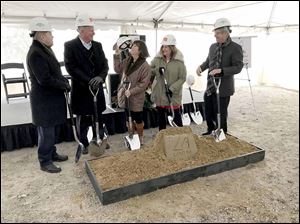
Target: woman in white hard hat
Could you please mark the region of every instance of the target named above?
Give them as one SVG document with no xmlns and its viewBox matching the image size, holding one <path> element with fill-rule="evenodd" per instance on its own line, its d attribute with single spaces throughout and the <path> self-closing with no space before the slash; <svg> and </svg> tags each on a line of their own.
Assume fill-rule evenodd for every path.
<svg viewBox="0 0 300 224">
<path fill-rule="evenodd" d="M 227 119 L 228 113 L 227 109 L 230 101 L 230 96 L 234 94 L 234 75 L 240 73 L 243 67 L 243 54 L 242 47 L 238 44 L 232 41 L 230 37 L 231 30 L 230 28 L 231 24 L 227 18 L 221 18 L 216 20 L 213 31 L 217 42 L 213 44 L 210 47 L 208 56 L 205 62 L 202 63 L 196 71 L 199 77 L 204 70 L 208 69 L 207 86 L 204 96 L 206 121 L 207 125 L 207 132 L 203 133 L 203 135 L 210 135 L 217 127 L 217 106 L 216 89 L 213 82 L 213 76 L 221 76 L 220 95 L 221 128 L 227 134 Z"/>
<path fill-rule="evenodd" d="M 121 53 L 119 49 L 122 48 L 123 42 L 126 44 L 127 38 L 120 39 L 122 40 L 117 42 L 117 46 L 116 53 L 114 56 L 114 68 L 116 73 L 122 74 L 121 84 L 118 93 L 118 98 L 125 97 L 129 97 L 130 108 L 126 108 L 125 110 L 128 116 L 128 109 L 130 109 L 131 114 L 133 122 L 133 130 L 128 130 L 133 133 L 136 131 L 139 136 L 140 142 L 142 146 L 144 144 L 143 133 L 144 128 L 143 115 L 143 109 L 145 98 L 145 92 L 149 84 L 150 80 L 151 72 L 150 67 L 146 60 L 149 55 L 147 47 L 144 41 L 138 40 L 133 41 L 132 46 L 130 46 L 130 54 L 122 61 L 120 58 Z M 131 84 L 129 90 L 124 91 L 122 84 L 125 81 L 129 81 Z M 127 121 L 127 126 L 129 129 L 129 121 Z M 123 48 L 124 51 L 128 48 Z"/>
<path fill-rule="evenodd" d="M 158 112 L 158 116 L 159 130 L 165 129 L 167 122 L 166 117 L 167 113 L 170 108 L 170 105 L 168 101 L 167 94 L 168 93 L 171 99 L 171 102 L 173 106 L 175 116 L 174 117 L 174 121 L 177 126 L 182 126 L 182 121 L 181 117 L 180 110 L 182 99 L 182 87 L 186 79 L 186 69 L 182 53 L 176 48 L 176 38 L 172 35 L 166 35 L 163 39 L 161 48 L 156 57 L 152 60 L 151 64 L 152 80 L 153 80 L 152 87 L 152 93 L 151 97 L 152 101 L 156 104 Z M 164 78 L 167 80 L 168 89 L 165 88 Z"/>
<path fill-rule="evenodd" d="M 45 18 L 38 17 L 31 20 L 30 25 L 31 34 L 29 35 L 34 39 L 27 55 L 27 65 L 30 77 L 31 83 L 30 100 L 33 124 L 37 126 L 38 138 L 38 157 L 40 164 L 41 170 L 52 173 L 56 173 L 61 171 L 61 169 L 53 164 L 53 161 L 64 161 L 69 158 L 66 156 L 57 154 L 55 144 L 55 126 L 60 125 L 66 122 L 67 114 L 64 91 L 70 91 L 71 88 L 67 79 L 62 74 L 59 63 L 56 58 L 51 48 L 53 44 L 53 39 L 51 26 Z"/>
</svg>

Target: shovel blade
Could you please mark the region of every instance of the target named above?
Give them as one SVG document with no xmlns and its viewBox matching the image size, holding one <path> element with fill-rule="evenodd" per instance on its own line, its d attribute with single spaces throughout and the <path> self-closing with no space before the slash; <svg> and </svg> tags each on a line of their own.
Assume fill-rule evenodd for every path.
<svg viewBox="0 0 300 224">
<path fill-rule="evenodd" d="M 182 122 L 184 126 L 189 126 L 191 121 L 188 113 L 186 113 L 182 115 Z"/>
<path fill-rule="evenodd" d="M 177 127 L 176 123 L 174 121 L 172 116 L 168 116 L 168 120 L 169 124 L 173 127 Z"/>
<path fill-rule="evenodd" d="M 202 124 L 203 120 L 202 116 L 200 112 L 200 111 L 195 112 L 197 113 L 192 113 L 190 114 L 192 118 L 193 121 L 198 125 Z"/>
<path fill-rule="evenodd" d="M 127 147 L 131 150 L 136 150 L 141 148 L 139 147 L 141 147 L 139 138 L 138 134 L 134 134 L 134 136 L 133 134 L 131 139 L 129 135 L 124 137 L 126 138 L 125 139 Z"/>
<path fill-rule="evenodd" d="M 89 143 L 93 138 L 93 134 L 92 127 L 89 127 L 89 128 L 87 136 Z"/>
<path fill-rule="evenodd" d="M 79 163 L 77 162 L 79 161 L 82 154 L 82 152 L 84 149 L 84 148 L 83 144 L 79 144 L 75 155 L 75 163 Z"/>
<path fill-rule="evenodd" d="M 218 129 L 214 131 L 213 130 L 212 134 L 216 142 L 218 142 L 222 141 L 226 139 L 225 133 L 224 133 L 223 129 L 218 130 Z"/>
</svg>

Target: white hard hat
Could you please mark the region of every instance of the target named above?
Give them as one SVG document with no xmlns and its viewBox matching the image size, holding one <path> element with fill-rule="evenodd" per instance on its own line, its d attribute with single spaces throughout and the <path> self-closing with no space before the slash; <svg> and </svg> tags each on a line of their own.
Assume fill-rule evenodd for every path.
<svg viewBox="0 0 300 224">
<path fill-rule="evenodd" d="M 161 43 L 161 45 L 176 45 L 176 39 L 173 35 L 169 34 L 170 35 L 166 35 L 163 39 Z"/>
<path fill-rule="evenodd" d="M 225 27 L 230 27 L 231 25 L 229 20 L 225 18 L 219 18 L 221 19 L 217 19 L 214 25 L 214 29 L 213 31 L 220 28 Z"/>
<path fill-rule="evenodd" d="M 123 49 L 125 49 L 129 47 L 132 43 L 132 38 L 125 36 L 121 37 L 117 40 L 117 47 L 122 50 Z"/>
<path fill-rule="evenodd" d="M 52 28 L 47 19 L 43 17 L 36 17 L 32 19 L 29 24 L 29 30 L 34 31 L 47 31 L 51 32 L 52 30 Z"/>
<path fill-rule="evenodd" d="M 186 79 L 186 83 L 190 86 L 191 86 L 195 83 L 195 79 L 193 75 L 188 75 Z"/>
<path fill-rule="evenodd" d="M 77 16 L 76 21 L 76 27 L 85 26 L 94 26 L 94 20 L 86 14 L 81 14 Z"/>
</svg>

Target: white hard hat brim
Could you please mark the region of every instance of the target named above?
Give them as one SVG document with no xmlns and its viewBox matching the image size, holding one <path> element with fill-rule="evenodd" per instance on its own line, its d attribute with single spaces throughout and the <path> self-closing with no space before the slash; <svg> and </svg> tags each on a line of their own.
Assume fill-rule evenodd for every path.
<svg viewBox="0 0 300 224">
<path fill-rule="evenodd" d="M 225 28 L 223 27 L 228 27 L 229 31 L 231 31 L 230 26 L 219 26 L 221 27 L 217 27 L 212 30 L 212 32 L 216 31 L 218 29 Z"/>
</svg>

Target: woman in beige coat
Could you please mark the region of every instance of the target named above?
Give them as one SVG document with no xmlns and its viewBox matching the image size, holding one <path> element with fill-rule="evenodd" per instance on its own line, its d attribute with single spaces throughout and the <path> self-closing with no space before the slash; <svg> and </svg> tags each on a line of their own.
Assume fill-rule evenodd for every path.
<svg viewBox="0 0 300 224">
<path fill-rule="evenodd" d="M 143 119 L 143 108 L 145 97 L 145 92 L 148 86 L 150 81 L 151 71 L 150 67 L 146 60 L 149 55 L 146 44 L 143 41 L 137 40 L 133 42 L 130 52 L 130 55 L 121 62 L 120 59 L 120 51 L 118 48 L 114 57 L 114 69 L 116 73 L 122 74 L 121 84 L 125 81 L 129 81 L 131 84 L 130 89 L 125 91 L 125 96 L 129 97 L 130 109 L 133 122 L 133 130 L 128 131 L 135 131 L 138 133 L 140 140 L 142 146 L 143 144 L 143 130 L 144 126 Z M 125 111 L 128 116 L 128 111 L 126 107 Z M 129 126 L 127 120 L 127 128 Z"/>
</svg>

